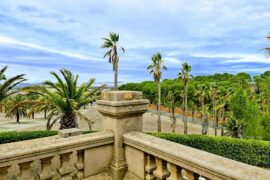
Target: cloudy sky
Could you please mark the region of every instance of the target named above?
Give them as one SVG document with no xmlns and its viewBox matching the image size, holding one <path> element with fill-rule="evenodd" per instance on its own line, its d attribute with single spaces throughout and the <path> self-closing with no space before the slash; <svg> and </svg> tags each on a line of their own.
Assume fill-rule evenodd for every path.
<svg viewBox="0 0 270 180">
<path fill-rule="evenodd" d="M 120 33 L 120 44 L 126 48 L 126 54 L 121 54 L 119 80 L 124 82 L 148 80 L 152 78 L 145 69 L 150 62 L 151 55 L 156 52 L 161 52 L 169 71 L 164 73 L 164 78 L 175 78 L 183 62 L 189 62 L 193 68 L 192 73 L 196 75 L 223 72 L 235 73 L 240 72 L 247 72 L 251 74 L 257 74 L 270 69 L 270 61 L 260 49 L 270 46 L 270 42 L 265 37 L 270 31 L 270 0 L 151 0 L 45 0 L 0 0 L 0 66 L 9 65 L 8 76 L 20 73 L 25 73 L 30 82 L 39 82 L 50 78 L 49 71 L 56 71 L 60 68 L 67 68 L 80 75 L 82 82 L 94 76 L 98 82 L 111 82 L 113 78 L 112 66 L 103 58 L 104 50 L 100 48 L 102 41 L 101 37 L 106 37 L 111 31 Z"/>
</svg>

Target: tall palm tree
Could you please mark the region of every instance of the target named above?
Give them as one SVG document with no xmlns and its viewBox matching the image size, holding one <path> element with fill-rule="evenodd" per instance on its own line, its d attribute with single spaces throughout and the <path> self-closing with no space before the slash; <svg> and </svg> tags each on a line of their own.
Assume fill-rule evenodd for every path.
<svg viewBox="0 0 270 180">
<path fill-rule="evenodd" d="M 162 70 L 167 70 L 167 68 L 164 64 L 164 62 L 160 53 L 157 53 L 153 55 L 151 59 L 152 60 L 152 64 L 150 64 L 147 68 L 150 72 L 150 74 L 153 74 L 153 78 L 156 84 L 157 84 L 158 90 L 158 121 L 157 119 L 158 127 L 158 132 L 162 131 L 161 130 L 161 122 L 160 115 L 161 97 L 161 89 L 160 82 L 162 75 Z"/>
<path fill-rule="evenodd" d="M 212 106 L 214 117 L 214 124 L 215 136 L 217 136 L 218 122 L 218 111 L 217 109 L 218 105 L 218 101 L 220 97 L 220 91 L 216 83 L 212 83 L 210 84 L 209 95 L 212 101 Z"/>
<path fill-rule="evenodd" d="M 65 69 L 61 69 L 60 72 L 63 77 L 62 79 L 56 72 L 51 72 L 51 75 L 58 81 L 55 83 L 51 81 L 46 81 L 40 86 L 31 87 L 25 88 L 25 91 L 31 94 L 36 94 L 40 96 L 39 100 L 27 101 L 23 103 L 33 104 L 33 109 L 29 112 L 35 111 L 40 112 L 46 109 L 51 113 L 47 117 L 47 121 L 53 121 L 54 124 L 60 118 L 60 129 L 64 129 L 73 128 L 77 127 L 77 114 L 80 108 L 87 104 L 91 102 L 96 98 L 95 94 L 99 91 L 99 88 L 91 90 L 91 86 L 94 84 L 94 79 L 90 79 L 88 82 L 81 84 L 83 85 L 78 86 L 78 81 L 79 75 L 74 76 L 70 71 Z"/>
<path fill-rule="evenodd" d="M 182 78 L 182 80 L 184 87 L 184 111 L 183 115 L 184 125 L 184 134 L 187 134 L 188 133 L 187 126 L 187 108 L 188 92 L 188 83 L 191 78 L 192 78 L 192 74 L 191 76 L 190 73 L 192 69 L 192 67 L 186 63 L 183 63 L 182 66 L 181 73 L 180 71 L 178 75 L 181 80 Z"/>
<path fill-rule="evenodd" d="M 108 57 L 109 61 L 113 66 L 114 76 L 114 89 L 117 90 L 118 88 L 118 84 L 117 86 L 118 80 L 118 67 L 119 57 L 118 53 L 119 49 L 118 44 L 117 44 L 119 40 L 119 34 L 112 32 L 110 32 L 108 38 L 103 38 L 104 41 L 102 46 L 101 47 L 109 50 L 104 54 L 104 58 L 107 57 Z M 124 54 L 125 52 L 125 50 L 122 46 L 121 49 Z"/>
<path fill-rule="evenodd" d="M 4 100 L 10 96 L 19 92 L 19 88 L 15 89 L 17 85 L 27 80 L 24 78 L 24 74 L 20 74 L 15 76 L 8 79 L 6 78 L 5 73 L 7 69 L 7 65 L 0 70 L 0 108 L 2 112 L 2 104 L 3 100 Z"/>
<path fill-rule="evenodd" d="M 8 98 L 7 104 L 7 108 L 6 117 L 11 117 L 15 116 L 16 118 L 16 122 L 19 123 L 20 123 L 20 119 L 27 116 L 27 110 L 26 106 L 17 106 L 17 104 L 18 104 L 25 100 L 25 97 L 19 94 L 15 96 L 10 98 L 9 100 Z"/>
</svg>

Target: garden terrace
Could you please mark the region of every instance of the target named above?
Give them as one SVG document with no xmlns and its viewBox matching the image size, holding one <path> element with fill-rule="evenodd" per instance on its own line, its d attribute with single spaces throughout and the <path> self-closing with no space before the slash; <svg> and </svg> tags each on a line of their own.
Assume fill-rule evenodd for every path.
<svg viewBox="0 0 270 180">
<path fill-rule="evenodd" d="M 257 167 L 249 165 L 193 148 L 156 137 L 142 133 L 142 115 L 147 109 L 148 100 L 142 99 L 142 92 L 122 91 L 103 92 L 102 100 L 97 101 L 99 111 L 103 114 L 104 118 L 103 127 L 105 131 L 94 133 L 65 137 L 55 136 L 19 142 L 4 144 L 0 145 L 0 180 L 13 178 L 18 179 L 107 179 L 111 178 L 115 180 L 130 179 L 138 180 L 145 179 L 166 179 L 175 180 L 186 179 L 190 180 L 197 179 L 266 179 L 270 178 L 270 171 Z"/>
</svg>

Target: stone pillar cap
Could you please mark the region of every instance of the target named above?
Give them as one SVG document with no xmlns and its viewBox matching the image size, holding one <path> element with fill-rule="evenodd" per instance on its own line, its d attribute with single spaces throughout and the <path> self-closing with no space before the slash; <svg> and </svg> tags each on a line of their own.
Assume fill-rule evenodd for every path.
<svg viewBox="0 0 270 180">
<path fill-rule="evenodd" d="M 138 91 L 110 91 L 108 92 L 103 92 L 102 95 L 102 100 L 109 101 L 124 101 L 137 100 L 141 100 L 142 98 L 142 92 Z"/>
<path fill-rule="evenodd" d="M 108 92 L 103 92 L 102 95 L 102 100 L 99 100 L 96 102 L 98 106 L 98 110 L 101 114 L 112 117 L 121 118 L 131 116 L 140 115 L 147 111 L 147 106 L 150 102 L 146 99 L 142 99 L 142 92 L 136 91 L 112 91 Z"/>
</svg>

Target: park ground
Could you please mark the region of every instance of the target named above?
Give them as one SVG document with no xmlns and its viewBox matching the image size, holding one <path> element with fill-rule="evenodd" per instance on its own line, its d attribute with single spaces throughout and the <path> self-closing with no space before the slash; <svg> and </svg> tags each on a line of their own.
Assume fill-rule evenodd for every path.
<svg viewBox="0 0 270 180">
<path fill-rule="evenodd" d="M 46 120 L 42 118 L 45 116 L 42 114 L 36 114 L 35 119 L 25 118 L 21 120 L 20 124 L 16 124 L 15 119 L 10 118 L 6 118 L 4 113 L 0 113 L 0 131 L 21 131 L 42 130 L 46 130 Z M 83 115 L 87 117 L 87 120 L 78 118 L 79 126 L 80 130 L 89 130 L 90 124 L 92 130 L 98 131 L 103 130 L 102 123 L 103 117 L 97 110 L 95 106 L 90 106 L 85 109 L 82 109 L 81 112 Z M 143 115 L 143 132 L 157 131 L 157 116 L 156 111 L 150 110 Z M 162 127 L 162 132 L 171 132 L 171 119 L 169 113 L 164 112 L 161 117 Z M 201 134 L 201 130 L 202 128 L 198 120 L 195 122 L 188 122 L 188 134 Z M 176 129 L 176 133 L 182 134 L 184 130 L 183 127 L 183 122 L 182 118 L 179 114 L 177 117 Z M 208 135 L 214 135 L 214 129 L 209 127 Z M 59 130 L 59 124 L 55 124 L 52 130 Z M 210 126 L 211 124 L 213 122 L 210 122 Z"/>
</svg>

